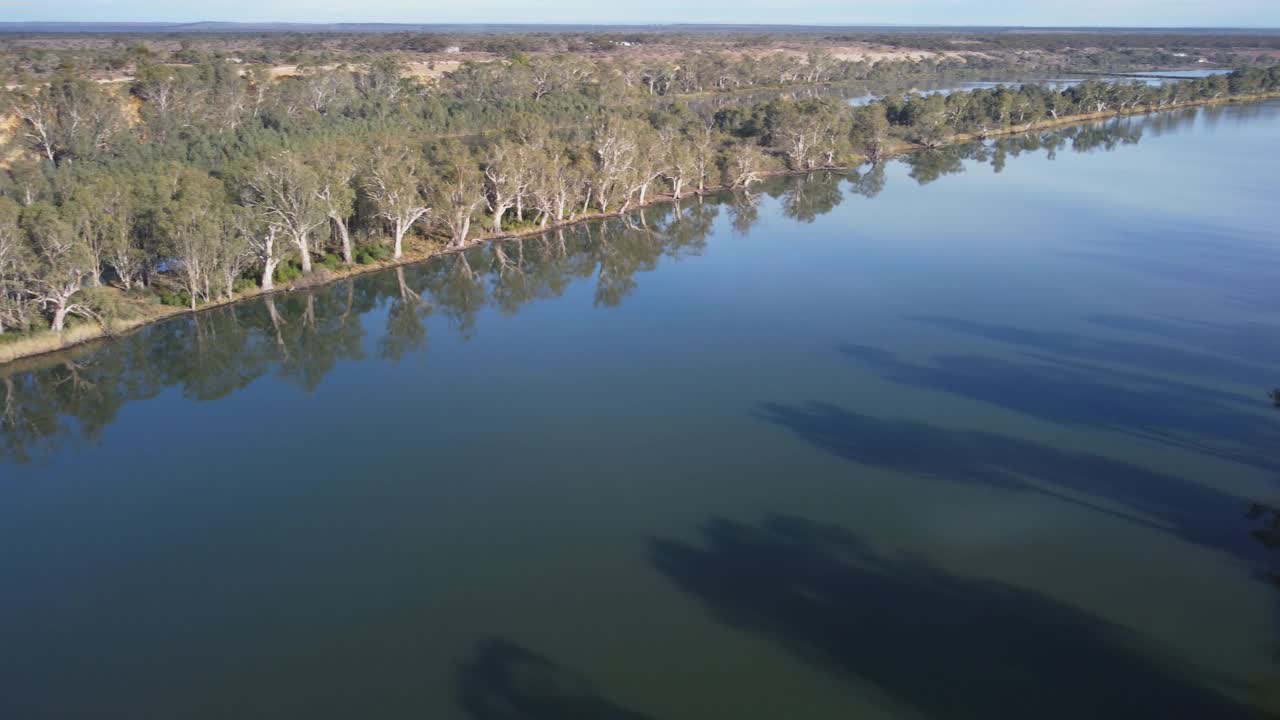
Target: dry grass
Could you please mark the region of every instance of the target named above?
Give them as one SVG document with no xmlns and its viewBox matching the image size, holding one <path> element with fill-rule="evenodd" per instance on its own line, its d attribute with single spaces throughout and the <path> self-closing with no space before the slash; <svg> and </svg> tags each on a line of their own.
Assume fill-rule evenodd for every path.
<svg viewBox="0 0 1280 720">
<path fill-rule="evenodd" d="M 832 45 L 785 44 L 766 49 L 745 51 L 739 54 L 757 57 L 782 54 L 804 60 L 813 49 L 821 49 L 830 53 L 832 57 L 844 61 L 876 62 L 881 60 L 894 61 L 913 61 L 943 59 L 956 59 L 963 60 L 978 53 L 970 51 L 946 51 L 942 52 L 899 48 L 871 43 L 850 43 L 852 44 Z"/>
<path fill-rule="evenodd" d="M 98 291 L 112 296 L 117 318 L 104 324 L 85 321 L 72 325 L 59 334 L 45 331 L 19 336 L 0 336 L 0 363 L 7 363 L 17 359 L 45 354 L 126 333 L 145 325 L 190 311 L 184 308 L 160 305 L 151 297 L 141 298 L 131 296 L 116 288 L 104 287 Z"/>
<path fill-rule="evenodd" d="M 0 363 L 8 363 L 19 359 L 57 351 L 90 341 L 103 338 L 107 335 L 98 326 L 82 325 L 68 329 L 58 336 L 51 333 L 41 333 L 22 337 L 18 339 L 0 342 Z"/>
<path fill-rule="evenodd" d="M 457 59 L 441 60 L 428 59 L 412 61 L 405 63 L 404 76 L 424 80 L 435 80 L 455 70 L 462 65 L 462 61 Z M 289 77 L 295 77 L 301 74 L 298 65 L 279 65 L 269 68 L 270 78 L 277 80 Z M 337 64 L 318 66 L 318 69 L 331 70 L 337 68 Z M 362 67 L 356 64 L 356 68 Z"/>
<path fill-rule="evenodd" d="M 278 65 L 269 68 L 268 72 L 270 77 L 274 80 L 290 77 L 295 77 L 301 75 L 298 65 Z M 310 69 L 321 69 L 328 70 L 335 69 L 338 65 L 326 65 L 309 68 Z"/>
<path fill-rule="evenodd" d="M 429 60 L 408 63 L 406 67 L 406 76 L 424 80 L 436 80 L 456 70 L 462 65 L 462 61 L 456 60 Z"/>
<path fill-rule="evenodd" d="M 129 332 L 143 326 L 171 316 L 183 313 L 184 309 L 178 308 L 156 306 L 158 311 L 147 315 L 113 322 L 107 327 L 91 323 L 80 324 L 68 328 L 61 333 L 43 332 L 0 342 L 0 364 L 9 363 L 21 359 L 52 353 L 88 343 L 107 339 L 111 337 Z"/>
</svg>

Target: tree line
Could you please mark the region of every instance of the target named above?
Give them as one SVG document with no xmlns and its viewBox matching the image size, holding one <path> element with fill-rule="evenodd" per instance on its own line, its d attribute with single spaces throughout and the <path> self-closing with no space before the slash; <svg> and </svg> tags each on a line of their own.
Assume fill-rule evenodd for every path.
<svg viewBox="0 0 1280 720">
<path fill-rule="evenodd" d="M 770 100 L 703 114 L 681 101 L 654 102 L 679 79 L 655 79 L 603 70 L 578 57 L 520 59 L 465 67 L 434 86 L 418 83 L 387 57 L 360 67 L 316 68 L 279 80 L 223 62 L 141 68 L 126 94 L 69 74 L 7 96 L 17 153 L 0 174 L 0 334 L 52 331 L 129 312 L 130 303 L 162 302 L 191 308 L 292 281 L 315 282 L 331 270 L 403 257 L 410 243 L 422 250 L 464 247 L 478 239 L 562 224 L 586 217 L 626 213 L 660 195 L 677 199 L 722 187 L 750 187 L 774 171 L 812 171 L 879 163 L 903 143 L 938 148 L 959 132 L 980 136 L 1030 128 L 1045 118 L 1173 107 L 1186 102 L 1280 91 L 1280 68 L 1240 70 L 1230 75 L 1153 86 L 1092 81 L 1061 89 L 1030 85 L 945 94 L 894 96 L 856 109 L 836 98 Z M 814 57 L 808 72 L 820 77 L 822 59 Z"/>
</svg>

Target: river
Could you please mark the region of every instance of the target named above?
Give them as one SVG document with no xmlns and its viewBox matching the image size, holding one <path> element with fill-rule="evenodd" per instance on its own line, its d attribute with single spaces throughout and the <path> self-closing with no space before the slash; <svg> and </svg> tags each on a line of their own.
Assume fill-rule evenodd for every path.
<svg viewBox="0 0 1280 720">
<path fill-rule="evenodd" d="M 171 320 L 111 342 L 0 371 L 0 716 L 14 718 L 351 718 L 676 720 L 810 718 L 1223 718 L 1260 716 L 1280 702 L 1277 635 L 1280 417 L 1266 393 L 1280 383 L 1280 238 L 1273 148 L 1280 146 L 1280 102 L 1177 111 L 934 151 L 853 173 L 773 179 L 744 193 L 687 201 L 342 282 Z"/>
<path fill-rule="evenodd" d="M 1062 78 L 1026 78 L 995 80 L 956 80 L 944 78 L 900 85 L 892 88 L 845 88 L 841 93 L 850 106 L 864 106 L 881 99 L 887 95 L 916 93 L 924 95 L 940 94 L 944 95 L 981 89 L 988 90 L 1003 86 L 1010 87 L 1019 87 L 1027 84 L 1044 86 L 1061 91 L 1086 81 L 1081 77 Z M 1092 78 L 1106 83 L 1141 83 L 1154 87 L 1182 79 L 1208 77 L 1231 74 L 1232 69 L 1214 69 L 1155 71 L 1136 74 L 1132 77 L 1122 74 L 1096 76 Z"/>
</svg>

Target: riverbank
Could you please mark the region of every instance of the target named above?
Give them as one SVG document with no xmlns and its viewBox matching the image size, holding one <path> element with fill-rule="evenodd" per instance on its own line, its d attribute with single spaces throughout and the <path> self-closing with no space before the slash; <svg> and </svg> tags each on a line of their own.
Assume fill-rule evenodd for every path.
<svg viewBox="0 0 1280 720">
<path fill-rule="evenodd" d="M 550 222 L 544 227 L 524 227 L 517 231 L 478 237 L 460 247 L 449 247 L 429 239 L 407 244 L 403 258 L 333 269 L 318 268 L 314 273 L 289 284 L 284 284 L 271 291 L 252 289 L 233 298 L 209 303 L 195 309 L 136 302 L 129 316 L 98 325 L 88 324 L 76 325 L 59 334 L 47 331 L 11 339 L 0 339 L 0 363 L 8 372 L 18 360 L 42 357 L 73 348 L 105 341 L 160 321 L 193 312 L 202 312 L 234 303 L 256 299 L 272 292 L 289 292 L 319 286 L 369 273 L 420 262 L 469 249 L 487 242 L 538 235 L 548 231 L 592 220 L 620 216 L 620 212 L 603 213 L 591 211 L 560 223 Z M 1277 98 L 1280 92 L 1260 95 L 1193 101 L 1163 108 L 1140 107 L 1120 112 L 1113 111 L 1067 116 L 988 133 L 983 136 L 957 133 L 935 147 L 953 146 L 999 136 L 1011 136 L 1127 116 L 1141 115 L 1200 106 L 1245 103 Z M 886 148 L 885 158 L 897 157 L 926 149 L 916 144 L 897 141 Z M 656 193 L 642 205 L 631 205 L 627 211 L 676 200 L 671 194 Z M 799 175 L 809 171 L 779 171 L 761 172 L 760 176 Z M 705 189 L 704 194 L 731 190 L 731 186 L 712 186 Z M 843 171 L 849 167 L 829 167 L 814 171 Z"/>
</svg>

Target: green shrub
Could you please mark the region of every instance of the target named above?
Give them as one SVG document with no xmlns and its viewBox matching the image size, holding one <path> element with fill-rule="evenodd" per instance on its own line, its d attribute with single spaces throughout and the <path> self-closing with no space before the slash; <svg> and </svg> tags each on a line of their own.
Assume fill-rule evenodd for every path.
<svg viewBox="0 0 1280 720">
<path fill-rule="evenodd" d="M 119 317 L 121 313 L 119 298 L 114 292 L 106 288 L 85 288 L 78 293 L 80 301 L 86 304 L 105 322 L 109 322 Z"/>
<path fill-rule="evenodd" d="M 291 261 L 289 262 L 280 264 L 276 269 L 274 275 L 275 282 L 280 283 L 288 283 L 302 276 L 301 266 Z"/>
<path fill-rule="evenodd" d="M 356 262 L 361 265 L 368 264 L 384 260 L 388 258 L 392 255 L 391 249 L 385 245 L 377 244 L 361 246 L 358 250 L 356 256 Z"/>
<path fill-rule="evenodd" d="M 163 290 L 160 294 L 160 301 L 162 305 L 177 307 L 190 307 L 191 303 L 190 294 L 183 290 L 168 292 Z"/>
</svg>

